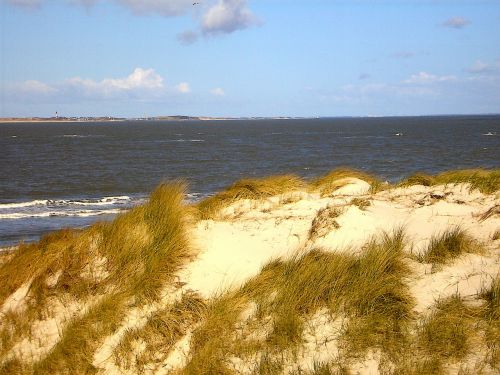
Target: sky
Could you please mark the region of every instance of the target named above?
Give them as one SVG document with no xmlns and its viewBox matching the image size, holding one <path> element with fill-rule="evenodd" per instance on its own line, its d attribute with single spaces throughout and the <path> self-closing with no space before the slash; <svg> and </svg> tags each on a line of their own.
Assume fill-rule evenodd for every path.
<svg viewBox="0 0 500 375">
<path fill-rule="evenodd" d="M 56 111 L 62 116 L 115 116 L 132 117 L 174 115 L 241 117 L 246 116 L 379 116 L 500 113 L 500 1 L 462 0 L 353 0 L 347 1 L 323 0 L 0 0 L 0 117 L 53 116 Z"/>
</svg>

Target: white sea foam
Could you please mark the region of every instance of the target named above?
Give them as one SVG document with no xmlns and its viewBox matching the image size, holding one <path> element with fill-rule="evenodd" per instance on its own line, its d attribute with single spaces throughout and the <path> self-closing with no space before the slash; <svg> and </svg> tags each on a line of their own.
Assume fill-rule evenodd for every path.
<svg viewBox="0 0 500 375">
<path fill-rule="evenodd" d="M 8 203 L 0 204 L 0 210 L 19 208 L 31 207 L 36 206 L 68 206 L 72 205 L 83 206 L 101 206 L 117 204 L 123 204 L 127 203 L 131 200 L 130 196 L 113 196 L 94 199 L 56 200 L 45 199 L 43 200 L 36 200 L 24 202 Z"/>
<path fill-rule="evenodd" d="M 58 135 L 57 137 L 70 138 L 91 138 L 100 137 L 104 137 L 104 135 L 97 135 L 89 134 L 85 135 L 73 134 L 66 134 L 62 135 Z"/>
<path fill-rule="evenodd" d="M 102 215 L 107 214 L 114 214 L 118 213 L 122 211 L 121 209 L 109 209 L 107 210 L 90 210 L 68 211 L 51 211 L 32 213 L 0 213 L 0 219 L 20 219 L 33 218 L 56 217 L 85 217 Z"/>
<path fill-rule="evenodd" d="M 49 201 L 49 205 L 53 204 L 54 205 L 64 205 L 93 206 L 99 206 L 117 204 L 124 204 L 132 199 L 128 196 L 112 196 L 110 197 L 106 197 L 99 199 L 92 199 L 70 200 L 61 200 Z"/>
<path fill-rule="evenodd" d="M 46 205 L 48 201 L 49 200 L 33 200 L 33 201 L 14 203 L 10 203 L 0 204 L 0 209 L 7 209 L 18 208 L 35 206 L 39 206 Z"/>
</svg>

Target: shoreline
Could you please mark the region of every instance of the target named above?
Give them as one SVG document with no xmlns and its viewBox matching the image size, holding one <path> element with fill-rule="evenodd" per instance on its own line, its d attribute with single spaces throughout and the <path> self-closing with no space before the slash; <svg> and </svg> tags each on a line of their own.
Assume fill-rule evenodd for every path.
<svg viewBox="0 0 500 375">
<path fill-rule="evenodd" d="M 360 119 L 395 118 L 423 118 L 484 117 L 499 117 L 500 113 L 480 113 L 478 114 L 437 114 L 415 115 L 388 115 L 372 116 L 368 115 L 364 116 L 248 116 L 234 117 L 188 116 L 181 115 L 177 116 L 154 116 L 145 118 L 109 117 L 105 116 L 89 117 L 84 116 L 80 117 L 40 118 L 36 117 L 16 118 L 0 118 L 0 123 L 16 123 L 23 122 L 30 123 L 41 122 L 39 123 L 54 122 L 68 123 L 77 122 L 115 122 L 138 121 L 167 121 L 223 121 L 256 120 L 318 120 L 360 118 Z"/>
</svg>

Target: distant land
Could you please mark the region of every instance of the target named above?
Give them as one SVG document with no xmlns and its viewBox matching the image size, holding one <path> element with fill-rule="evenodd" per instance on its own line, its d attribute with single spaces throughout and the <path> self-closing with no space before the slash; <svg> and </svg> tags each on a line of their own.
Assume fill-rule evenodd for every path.
<svg viewBox="0 0 500 375">
<path fill-rule="evenodd" d="M 197 120 L 201 121 L 216 120 L 239 120 L 250 119 L 254 120 L 265 119 L 294 119 L 305 118 L 303 117 L 287 117 L 283 116 L 273 117 L 217 117 L 195 116 L 173 115 L 175 116 L 160 116 L 144 117 L 130 118 L 106 116 L 94 117 L 66 117 L 62 116 L 54 117 L 10 117 L 0 118 L 0 123 L 11 122 L 106 122 L 129 121 L 188 121 Z"/>
</svg>

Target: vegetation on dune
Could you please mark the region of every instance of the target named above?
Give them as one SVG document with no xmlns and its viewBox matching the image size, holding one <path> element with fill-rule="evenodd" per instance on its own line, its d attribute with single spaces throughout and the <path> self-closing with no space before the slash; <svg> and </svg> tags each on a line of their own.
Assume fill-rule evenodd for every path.
<svg viewBox="0 0 500 375">
<path fill-rule="evenodd" d="M 456 258 L 465 253 L 477 253 L 481 251 L 481 247 L 479 243 L 472 238 L 465 230 L 458 227 L 449 229 L 439 235 L 436 235 L 432 237 L 425 252 L 417 257 L 419 261 L 429 263 L 436 265 L 444 264 Z"/>
<path fill-rule="evenodd" d="M 218 193 L 199 202 L 197 206 L 201 219 L 208 219 L 216 217 L 219 210 L 241 199 L 261 199 L 279 195 L 287 192 L 296 191 L 304 188 L 305 184 L 300 178 L 294 175 L 283 175 L 279 176 L 273 176 L 257 179 L 245 179 L 238 181 L 223 191 Z"/>
<path fill-rule="evenodd" d="M 454 184 L 470 184 L 470 189 L 473 190 L 477 189 L 486 194 L 493 193 L 500 190 L 500 170 L 498 169 L 487 170 L 481 169 L 467 169 L 465 170 L 458 170 L 445 172 L 434 176 L 423 173 L 418 173 L 411 176 L 402 181 L 400 185 L 404 186 L 415 185 L 421 185 L 428 186 Z"/>
<path fill-rule="evenodd" d="M 284 194 L 290 192 L 306 189 L 319 192 L 323 196 L 328 195 L 334 190 L 343 186 L 348 182 L 346 178 L 358 178 L 364 180 L 372 185 L 372 192 L 376 192 L 382 189 L 383 185 L 380 180 L 373 176 L 358 170 L 343 168 L 339 168 L 332 171 L 326 175 L 315 179 L 307 183 L 295 175 L 285 175 L 273 176 L 257 179 L 245 179 L 238 181 L 221 192 L 209 197 L 198 203 L 197 208 L 201 219 L 213 219 L 221 209 L 241 199 L 249 199 L 256 200 Z"/>
<path fill-rule="evenodd" d="M 459 295 L 455 295 L 437 301 L 431 313 L 424 317 L 417 325 L 415 335 L 412 343 L 407 350 L 412 353 L 401 360 L 396 369 L 395 374 L 413 374 L 417 375 L 430 374 L 441 374 L 446 373 L 445 367 L 451 363 L 460 363 L 467 355 L 476 350 L 481 341 L 477 331 L 482 322 L 482 309 L 477 307 L 469 307 Z"/>
<path fill-rule="evenodd" d="M 498 229 L 491 235 L 491 239 L 494 241 L 498 240 L 499 238 L 500 240 L 500 229 Z"/>
<path fill-rule="evenodd" d="M 183 373 L 189 374 L 200 373 L 230 373 L 229 357 L 239 358 L 253 364 L 256 371 L 272 368 L 280 370 L 287 352 L 291 356 L 303 344 L 304 323 L 322 309 L 326 309 L 332 316 L 352 318 L 354 323 L 349 325 L 345 334 L 346 352 L 354 355 L 353 349 L 361 351 L 369 347 L 376 347 L 384 351 L 396 346 L 395 341 L 404 336 L 412 314 L 413 302 L 404 280 L 409 271 L 403 260 L 402 249 L 404 242 L 402 231 L 398 231 L 392 236 L 385 235 L 380 241 L 371 240 L 359 257 L 345 254 L 330 253 L 314 250 L 286 261 L 276 260 L 265 266 L 259 275 L 249 281 L 237 291 L 214 300 L 209 306 L 206 321 L 194 333 L 194 344 L 191 348 L 191 359 Z M 252 331 L 252 327 L 268 327 L 263 339 L 248 339 L 245 329 Z M 238 318 L 250 303 L 256 304 L 256 312 L 242 325 Z M 350 346 L 352 340 L 363 341 L 362 345 Z M 368 324 L 360 325 L 361 320 Z"/>
<path fill-rule="evenodd" d="M 473 324 L 478 313 L 475 309 L 467 307 L 459 296 L 456 295 L 444 300 L 438 301 L 435 306 L 435 311 L 430 314 L 422 323 L 419 328 L 418 337 L 418 346 L 429 356 L 437 356 L 446 359 L 454 359 L 459 360 L 463 358 L 470 350 L 472 332 L 474 328 Z"/>
<path fill-rule="evenodd" d="M 338 207 L 332 207 L 328 206 L 319 210 L 312 222 L 311 227 L 308 234 L 309 240 L 313 241 L 319 237 L 323 237 L 332 231 L 332 229 L 337 229 L 341 227 L 336 220 L 343 212 L 343 209 Z"/>
<path fill-rule="evenodd" d="M 156 368 L 162 364 L 177 341 L 181 339 L 188 331 L 192 326 L 201 320 L 205 313 L 206 308 L 205 303 L 199 296 L 191 292 L 184 294 L 180 300 L 172 305 L 157 311 L 150 316 L 144 327 L 130 330 L 126 332 L 119 345 L 114 352 L 115 362 L 123 368 L 130 369 L 142 373 L 147 368 Z M 134 354 L 134 345 L 143 345 L 140 352 Z"/>
<path fill-rule="evenodd" d="M 284 175 L 253 179 L 245 179 L 238 181 L 221 192 L 205 199 L 197 204 L 200 219 L 215 219 L 220 210 L 241 199 L 249 199 L 256 200 L 279 195 L 289 192 L 305 189 L 315 192 L 319 192 L 322 197 L 329 195 L 335 190 L 349 183 L 349 178 L 356 178 L 366 181 L 371 185 L 370 192 L 374 194 L 382 190 L 388 189 L 391 185 L 382 182 L 379 178 L 359 170 L 342 167 L 333 170 L 325 175 L 306 182 L 294 175 Z M 406 186 L 419 184 L 427 186 L 466 183 L 470 184 L 471 190 L 478 189 L 484 193 L 492 193 L 500 190 L 500 170 L 492 170 L 473 169 L 469 170 L 459 170 L 446 172 L 433 176 L 422 173 L 418 173 L 400 182 L 398 186 Z M 367 201 L 361 198 L 352 202 L 362 209 L 367 208 Z"/>
<path fill-rule="evenodd" d="M 347 178 L 357 178 L 368 182 L 372 187 L 372 192 L 376 192 L 383 188 L 383 183 L 376 177 L 361 171 L 353 169 L 342 167 L 333 170 L 327 174 L 318 178 L 314 179 L 310 182 L 310 188 L 314 191 L 318 191 L 322 196 L 326 196 L 335 190 L 347 184 Z"/>
<path fill-rule="evenodd" d="M 189 212 L 183 204 L 184 186 L 179 183 L 161 185 L 152 193 L 149 202 L 120 215 L 111 223 L 99 223 L 84 231 L 63 230 L 45 237 L 38 244 L 22 245 L 10 261 L 0 267 L 0 280 L 5 282 L 6 292 L 3 288 L 0 297 L 4 301 L 7 296 L 23 284 L 31 282 L 28 311 L 40 311 L 47 303 L 49 295 L 72 295 L 82 302 L 93 297 L 96 301 L 90 309 L 68 323 L 62 333 L 62 338 L 46 357 L 34 364 L 34 372 L 42 374 L 51 372 L 62 373 L 66 372 L 79 373 L 92 370 L 92 357 L 102 338 L 115 331 L 130 306 L 144 302 L 158 300 L 163 287 L 173 282 L 174 273 L 193 255 L 188 241 L 186 225 L 189 219 Z M 55 275 L 59 275 L 54 282 L 48 284 L 47 279 Z"/>
<path fill-rule="evenodd" d="M 500 371 L 500 323 L 499 325 L 500 317 L 500 273 L 492 282 L 490 287 L 482 291 L 480 295 L 486 301 L 486 305 L 483 311 L 483 317 L 486 323 L 485 336 L 486 342 L 489 352 L 488 358 L 491 366 L 498 371 Z"/>
<path fill-rule="evenodd" d="M 113 353 L 114 363 L 133 372 L 142 373 L 161 366 L 181 339 L 190 336 L 190 352 L 186 366 L 178 374 L 234 374 L 241 365 L 253 373 L 280 374 L 296 361 L 313 322 L 318 314 L 339 325 L 336 338 L 340 356 L 330 362 L 315 364 L 313 371 L 305 372 L 296 366 L 297 373 L 318 374 L 348 374 L 349 363 L 364 357 L 370 351 L 381 353 L 381 368 L 388 362 L 391 374 L 438 374 L 444 372 L 450 361 L 462 362 L 478 343 L 486 347 L 489 366 L 497 369 L 500 362 L 500 332 L 498 326 L 500 315 L 500 282 L 498 277 L 479 296 L 485 305 L 470 305 L 458 295 L 438 301 L 430 313 L 419 317 L 413 311 L 414 302 L 405 279 L 411 274 L 403 251 L 406 241 L 402 228 L 371 240 L 362 247 L 350 253 L 328 252 L 319 249 L 298 253 L 290 258 L 272 260 L 262 268 L 260 273 L 235 290 L 228 290 L 206 301 L 192 291 L 184 292 L 177 301 L 164 305 L 148 317 L 145 325 L 126 332 Z M 344 184 L 347 177 L 356 177 L 369 182 L 375 191 L 382 186 L 378 180 L 362 172 L 338 169 L 307 184 L 294 175 L 243 180 L 192 207 L 184 205 L 184 184 L 178 183 L 160 185 L 152 194 L 148 202 L 116 217 L 113 222 L 96 224 L 85 230 L 66 229 L 49 234 L 34 244 L 23 244 L 0 264 L 0 306 L 20 287 L 26 286 L 29 292 L 21 309 L 8 311 L 0 317 L 0 373 L 26 374 L 69 373 L 95 373 L 94 356 L 105 338 L 118 330 L 130 309 L 159 301 L 166 287 L 177 288 L 175 273 L 194 256 L 188 242 L 187 227 L 193 217 L 204 219 L 216 218 L 222 208 L 240 199 L 262 199 L 308 188 L 325 196 Z M 61 339 L 48 353 L 31 363 L 7 356 L 17 342 L 32 335 L 33 322 L 51 317 L 54 300 L 81 304 L 77 314 L 62 326 Z M 482 248 L 465 230 L 456 227 L 433 237 L 424 253 L 417 260 L 437 266 L 451 262 L 462 254 L 482 252 Z M 470 187 L 488 193 L 498 191 L 499 171 L 468 170 L 448 172 L 435 176 L 415 175 L 402 182 L 408 185 L 418 183 L 428 185 L 470 182 Z M 309 235 L 311 241 L 339 227 L 337 220 L 343 211 L 335 207 L 327 207 L 319 211 L 312 223 Z M 356 197 L 350 203 L 364 209 L 371 203 L 368 199 Z M 498 238 L 498 230 L 492 234 L 493 241 Z"/>
<path fill-rule="evenodd" d="M 353 198 L 350 203 L 351 204 L 357 206 L 360 210 L 364 210 L 363 211 L 367 209 L 367 207 L 371 206 L 371 204 L 370 200 L 362 198 Z"/>
</svg>

